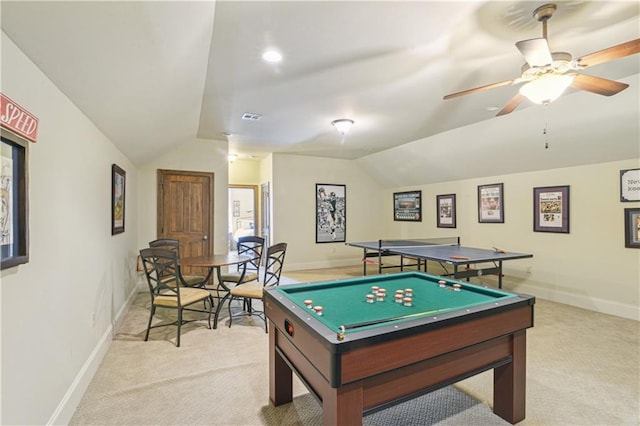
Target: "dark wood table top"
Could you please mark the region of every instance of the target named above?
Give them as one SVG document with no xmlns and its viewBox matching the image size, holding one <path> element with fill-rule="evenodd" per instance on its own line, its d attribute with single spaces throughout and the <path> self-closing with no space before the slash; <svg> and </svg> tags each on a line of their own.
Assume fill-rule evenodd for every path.
<svg viewBox="0 0 640 426">
<path fill-rule="evenodd" d="M 205 267 L 217 267 L 233 265 L 245 263 L 252 259 L 250 256 L 231 254 L 213 254 L 215 255 L 187 257 L 179 260 L 179 264 L 184 266 Z"/>
</svg>

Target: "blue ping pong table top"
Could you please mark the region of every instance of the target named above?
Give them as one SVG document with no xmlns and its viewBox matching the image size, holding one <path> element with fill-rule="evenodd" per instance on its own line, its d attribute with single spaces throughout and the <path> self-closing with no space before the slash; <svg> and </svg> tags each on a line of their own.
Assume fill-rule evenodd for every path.
<svg viewBox="0 0 640 426">
<path fill-rule="evenodd" d="M 504 260 L 510 260 L 528 258 L 534 257 L 532 254 L 512 252 L 503 252 L 491 249 L 474 248 L 451 244 L 452 245 L 418 245 L 414 247 L 406 246 L 400 246 L 396 247 L 383 245 L 382 250 L 383 252 L 449 263 L 454 264 L 463 264 L 479 262 L 496 262 Z M 380 245 L 379 241 L 372 241 L 368 242 L 363 242 L 347 243 L 348 245 L 371 250 L 380 250 Z M 455 258 L 459 256 L 464 259 Z"/>
</svg>

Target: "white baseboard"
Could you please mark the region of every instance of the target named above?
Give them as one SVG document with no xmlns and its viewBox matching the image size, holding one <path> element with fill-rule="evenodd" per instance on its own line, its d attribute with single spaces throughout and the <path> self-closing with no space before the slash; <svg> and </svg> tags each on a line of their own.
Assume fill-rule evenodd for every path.
<svg viewBox="0 0 640 426">
<path fill-rule="evenodd" d="M 112 343 L 114 334 L 123 321 L 133 301 L 135 295 L 138 291 L 138 286 L 134 286 L 134 288 L 121 308 L 115 316 L 112 323 L 105 331 L 85 363 L 80 370 L 56 409 L 48 421 L 46 425 L 68 425 L 83 396 L 92 380 Z"/>
<path fill-rule="evenodd" d="M 633 320 L 640 321 L 640 307 L 635 305 L 625 304 L 608 300 L 562 292 L 557 289 L 549 290 L 524 283 L 519 285 L 513 291 L 520 293 L 525 293 L 542 299 L 564 304 L 596 312 Z"/>
<path fill-rule="evenodd" d="M 351 259 L 346 259 L 326 260 L 309 262 L 299 263 L 289 263 L 285 265 L 285 271 L 295 271 L 313 269 L 320 269 L 336 267 L 341 267 L 352 266 L 362 264 L 361 258 L 353 258 Z"/>
</svg>

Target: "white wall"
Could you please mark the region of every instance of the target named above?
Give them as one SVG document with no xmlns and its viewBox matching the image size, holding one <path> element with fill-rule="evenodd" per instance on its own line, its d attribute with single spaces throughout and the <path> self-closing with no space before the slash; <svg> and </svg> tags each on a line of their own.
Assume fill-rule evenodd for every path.
<svg viewBox="0 0 640 426">
<path fill-rule="evenodd" d="M 147 246 L 148 242 L 157 238 L 157 169 L 204 172 L 214 173 L 214 252 L 219 255 L 228 252 L 228 176 L 229 172 L 227 159 L 228 145 L 227 141 L 196 140 L 188 144 L 161 156 L 140 167 L 139 178 L 139 191 L 138 204 L 140 212 L 140 223 L 138 241 L 139 248 Z"/>
<path fill-rule="evenodd" d="M 64 422 L 70 417 L 111 340 L 112 325 L 117 322 L 135 285 L 135 264 L 137 245 L 137 171 L 127 159 L 22 53 L 2 32 L 2 92 L 39 118 L 38 142 L 29 146 L 29 263 L 5 270 L 1 272 L 2 406 L 0 423 L 5 424 L 42 424 L 55 421 Z M 126 200 L 125 233 L 111 236 L 111 166 L 114 162 L 126 171 Z"/>
</svg>

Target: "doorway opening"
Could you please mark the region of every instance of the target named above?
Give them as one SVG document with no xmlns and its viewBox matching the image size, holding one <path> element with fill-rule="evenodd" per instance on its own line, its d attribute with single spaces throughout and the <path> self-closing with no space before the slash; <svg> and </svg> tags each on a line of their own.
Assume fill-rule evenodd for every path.
<svg viewBox="0 0 640 426">
<path fill-rule="evenodd" d="M 258 204 L 258 187 L 250 185 L 229 185 L 228 191 L 229 195 L 228 201 L 229 211 L 229 222 L 228 226 L 229 234 L 229 251 L 235 251 L 237 248 L 237 241 L 239 237 L 253 235 L 259 236 L 260 225 L 258 222 L 258 216 L 257 212 Z"/>
</svg>

